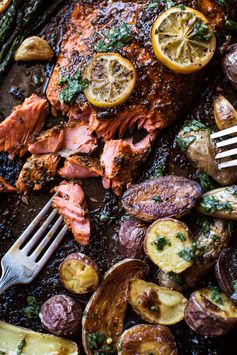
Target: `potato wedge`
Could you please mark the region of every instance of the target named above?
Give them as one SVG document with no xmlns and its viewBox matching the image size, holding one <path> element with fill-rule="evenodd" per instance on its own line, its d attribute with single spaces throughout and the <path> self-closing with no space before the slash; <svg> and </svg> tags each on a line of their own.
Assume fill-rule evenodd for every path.
<svg viewBox="0 0 237 355">
<path fill-rule="evenodd" d="M 184 223 L 174 219 L 168 218 L 164 218 L 158 220 L 151 225 L 147 231 L 144 243 L 145 252 L 154 264 L 156 264 L 163 272 L 174 272 L 178 274 L 189 268 L 192 264 L 192 242 L 191 233 L 188 228 Z"/>
<path fill-rule="evenodd" d="M 134 310 L 143 320 L 152 324 L 172 325 L 177 323 L 181 321 L 184 317 L 184 311 L 187 301 L 187 299 L 180 293 L 169 289 L 165 287 L 161 287 L 153 283 L 148 282 L 138 279 L 132 280 L 129 284 L 128 298 L 129 302 Z"/>
<path fill-rule="evenodd" d="M 174 338 L 170 330 L 166 327 L 161 325 L 156 325 L 140 324 L 132 327 L 124 331 L 120 339 L 118 346 L 118 355 L 145 355 L 149 354 L 156 355 L 177 355 L 178 353 L 174 339 Z"/>
<path fill-rule="evenodd" d="M 87 355 L 93 355 L 95 349 L 103 351 L 102 350 L 109 347 L 111 351 L 115 349 L 117 341 L 122 332 L 125 313 L 127 306 L 127 296 L 129 284 L 130 281 L 137 278 L 142 278 L 146 276 L 148 272 L 148 265 L 143 261 L 136 259 L 126 259 L 114 265 L 105 275 L 104 279 L 99 287 L 92 296 L 85 309 L 82 324 L 82 336 L 84 349 Z"/>
<path fill-rule="evenodd" d="M 68 255 L 60 265 L 59 268 L 59 273 L 60 279 L 66 289 L 76 294 L 82 294 L 95 291 L 99 285 L 100 277 L 100 272 L 99 268 L 95 262 L 89 257 L 81 253 L 74 253 L 69 255 Z"/>
<path fill-rule="evenodd" d="M 163 176 L 156 179 L 144 182 L 133 186 L 125 192 L 122 198 L 122 202 L 123 206 L 127 212 L 135 217 L 144 221 L 151 222 L 163 217 L 175 217 L 179 218 L 189 212 L 194 206 L 201 195 L 201 187 L 197 182 L 183 177 L 170 175 L 171 176 Z"/>
<path fill-rule="evenodd" d="M 147 229 L 144 223 L 139 220 L 132 217 L 130 217 L 130 218 L 126 220 L 121 222 L 120 228 L 118 236 L 118 240 L 121 253 L 126 257 L 131 258 L 143 258 L 144 254 L 144 251 L 143 244 L 146 233 L 146 229 Z"/>
<path fill-rule="evenodd" d="M 231 103 L 230 103 L 224 96 L 220 95 L 214 99 L 214 114 L 215 120 L 217 127 L 221 130 L 237 125 L 237 113 L 235 109 Z"/>
<path fill-rule="evenodd" d="M 158 277 L 158 281 L 160 285 L 179 291 L 194 287 L 200 279 L 212 269 L 215 264 L 218 257 L 223 248 L 227 247 L 231 234 L 229 222 L 223 220 L 215 219 L 209 221 L 203 217 L 199 222 L 200 229 L 193 239 L 196 250 L 192 266 L 181 274 L 159 272 Z"/>
<path fill-rule="evenodd" d="M 22 341 L 24 341 L 23 355 L 50 355 L 54 354 L 69 355 L 79 355 L 79 350 L 77 344 L 69 340 L 57 337 L 53 335 L 45 334 L 38 333 L 26 328 L 19 327 L 0 321 L 0 354 L 18 354 L 17 351 Z"/>
<path fill-rule="evenodd" d="M 203 124 L 198 121 L 194 120 L 188 123 L 178 134 L 177 141 L 187 158 L 193 166 L 203 173 L 207 174 L 220 184 L 225 185 L 233 184 L 237 179 L 237 170 L 234 168 L 222 169 L 218 169 L 215 158 L 216 154 L 221 150 L 216 150 L 210 138 L 210 130 Z"/>
<path fill-rule="evenodd" d="M 189 327 L 201 335 L 206 336 L 219 336 L 224 334 L 227 332 L 237 324 L 237 307 L 222 293 L 215 287 L 211 289 L 202 289 L 194 292 L 191 296 L 186 307 L 185 312 L 185 320 Z"/>
<path fill-rule="evenodd" d="M 237 185 L 232 185 L 232 186 L 220 188 L 209 191 L 203 195 L 201 200 L 197 207 L 198 212 L 215 217 L 220 218 L 231 220 L 237 220 Z"/>
</svg>

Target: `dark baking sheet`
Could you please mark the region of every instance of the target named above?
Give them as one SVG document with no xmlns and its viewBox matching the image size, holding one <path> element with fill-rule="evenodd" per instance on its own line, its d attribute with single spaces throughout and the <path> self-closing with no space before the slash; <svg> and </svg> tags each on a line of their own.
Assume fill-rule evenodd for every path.
<svg viewBox="0 0 237 355">
<path fill-rule="evenodd" d="M 43 270 L 31 285 L 15 286 L 6 291 L 0 298 L 0 319 L 15 325 L 19 325 L 43 332 L 39 318 L 30 319 L 25 316 L 24 309 L 27 305 L 26 300 L 28 295 L 34 295 L 41 304 L 51 296 L 60 293 L 67 294 L 58 277 L 58 265 L 70 252 L 81 251 L 92 257 L 99 265 L 104 272 L 114 263 L 122 259 L 117 244 L 117 232 L 120 219 L 123 214 L 117 198 L 109 191 L 104 190 L 99 179 L 91 179 L 83 183 L 86 193 L 92 224 L 92 234 L 90 246 L 83 248 L 74 242 L 72 235 L 68 232 L 62 244 Z M 47 186 L 47 188 L 39 192 L 30 194 L 28 201 L 14 194 L 0 194 L 0 258 L 6 252 L 15 240 L 44 205 L 51 195 L 50 190 L 51 186 Z M 0 119 L 6 117 L 14 106 L 20 103 L 33 92 L 41 93 L 52 68 L 52 64 L 14 64 L 1 87 L 0 96 Z M 139 171 L 137 178 L 138 182 L 151 177 L 158 165 L 162 162 L 166 162 L 167 172 L 191 177 L 195 177 L 195 172 L 191 169 L 186 160 L 175 147 L 174 141 L 175 133 L 182 122 L 175 127 L 169 128 L 161 133 L 150 157 L 148 164 Z M 175 336 L 179 350 L 179 354 L 209 354 L 231 355 L 237 354 L 236 344 L 237 329 L 220 338 L 212 340 L 197 335 L 193 332 L 183 322 L 171 328 Z M 213 121 L 212 108 L 213 98 L 217 91 L 224 91 L 232 101 L 237 107 L 237 95 L 229 87 L 222 76 L 220 67 L 217 65 L 208 84 L 208 88 L 204 93 L 188 117 L 199 117 L 211 125 Z M 67 16 L 66 9 L 62 9 L 40 33 L 48 40 L 54 49 L 58 48 L 63 27 L 63 16 Z M 0 154 L 0 171 L 10 182 L 14 181 L 22 163 L 20 159 L 9 162 L 6 154 Z M 125 329 L 138 322 L 143 323 L 129 307 L 125 322 Z M 49 115 L 46 125 L 49 127 L 65 119 L 62 117 L 55 118 Z M 84 306 L 88 300 L 88 296 L 72 296 Z M 213 275 L 211 274 L 201 282 L 200 286 L 206 285 L 213 282 Z M 41 77 L 43 82 L 38 87 L 34 83 L 35 76 Z M 155 280 L 156 269 L 151 265 L 150 279 Z M 74 339 L 81 347 L 80 331 Z M 102 222 L 104 215 L 108 220 Z M 234 245 L 235 236 L 230 243 Z M 234 226 L 234 235 L 236 234 L 236 226 Z"/>
</svg>

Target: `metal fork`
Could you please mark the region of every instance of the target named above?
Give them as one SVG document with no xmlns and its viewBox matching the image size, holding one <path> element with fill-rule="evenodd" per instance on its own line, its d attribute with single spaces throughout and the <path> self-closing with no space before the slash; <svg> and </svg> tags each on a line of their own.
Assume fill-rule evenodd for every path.
<svg viewBox="0 0 237 355">
<path fill-rule="evenodd" d="M 40 271 L 59 245 L 67 231 L 67 227 L 64 225 L 62 226 L 63 219 L 60 215 L 55 221 L 57 214 L 57 210 L 55 209 L 51 212 L 43 223 L 39 226 L 40 223 L 51 208 L 52 200 L 57 194 L 57 192 L 48 202 L 23 233 L 16 241 L 4 256 L 1 261 L 2 273 L 0 280 L 0 294 L 4 292 L 9 287 L 16 284 L 27 284 L 33 281 Z M 32 237 L 27 242 L 27 240 L 37 227 L 39 227 Z M 44 234 L 53 222 L 52 226 L 45 236 Z M 59 228 L 61 228 L 55 238 L 53 238 Z"/>
<path fill-rule="evenodd" d="M 217 132 L 210 135 L 211 138 L 214 142 L 216 147 L 219 148 L 226 147 L 230 145 L 237 144 L 237 137 L 227 137 L 235 133 L 237 133 L 237 126 L 234 126 Z M 226 150 L 218 153 L 215 157 L 215 159 L 219 159 L 226 158 L 236 155 L 237 155 L 237 148 L 231 148 L 233 149 Z M 233 160 L 226 161 L 218 164 L 218 168 L 222 169 L 230 167 L 237 166 L 237 159 L 231 159 Z M 219 138 L 223 138 L 223 137 L 227 138 L 227 139 L 216 142 L 214 141 Z"/>
</svg>

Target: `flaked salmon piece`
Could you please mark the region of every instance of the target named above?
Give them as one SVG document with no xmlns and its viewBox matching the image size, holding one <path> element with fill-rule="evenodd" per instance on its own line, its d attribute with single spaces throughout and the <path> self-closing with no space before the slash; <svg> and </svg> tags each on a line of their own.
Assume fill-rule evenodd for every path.
<svg viewBox="0 0 237 355">
<path fill-rule="evenodd" d="M 133 129 L 135 125 L 150 132 L 164 128 L 185 113 L 195 101 L 203 88 L 208 73 L 205 69 L 197 73 L 185 75 L 175 73 L 165 67 L 158 61 L 153 52 L 150 37 L 151 28 L 154 21 L 164 9 L 164 2 L 157 2 L 158 6 L 153 8 L 147 6 L 150 0 L 144 1 L 123 1 L 102 1 L 86 2 L 78 1 L 75 6 L 67 23 L 67 28 L 64 35 L 59 56 L 47 89 L 47 97 L 53 106 L 68 116 L 70 120 L 82 120 L 85 116 L 89 117 L 91 129 L 95 131 L 98 137 L 108 140 L 114 137 L 117 132 L 121 138 L 127 129 Z M 129 24 L 132 32 L 132 40 L 130 44 L 115 50 L 128 59 L 136 66 L 138 76 L 136 88 L 128 100 L 123 104 L 114 108 L 98 108 L 89 104 L 84 95 L 80 94 L 71 106 L 59 101 L 59 95 L 63 88 L 58 83 L 59 78 L 66 76 L 72 77 L 77 70 L 83 71 L 96 51 L 96 45 L 103 36 L 104 31 L 119 27 L 123 23 Z M 199 10 L 205 14 L 215 28 L 223 28 L 225 20 L 225 12 L 228 7 L 220 7 L 215 0 L 183 0 L 182 4 L 190 6 Z"/>
<path fill-rule="evenodd" d="M 87 156 L 82 156 L 76 155 L 74 156 L 68 157 L 65 162 L 63 167 L 58 170 L 58 174 L 63 178 L 68 179 L 77 179 L 75 178 L 84 179 L 94 177 L 103 176 L 103 170 L 99 162 L 96 158 L 94 158 Z"/>
<path fill-rule="evenodd" d="M 42 154 L 55 153 L 59 151 L 62 148 L 64 140 L 64 130 L 63 130 L 61 125 L 52 128 L 48 130 L 35 139 L 37 140 L 36 141 L 30 144 L 28 148 L 29 152 L 33 154 Z"/>
<path fill-rule="evenodd" d="M 1 176 L 0 177 L 0 193 L 15 192 L 16 192 L 16 188 L 12 186 Z"/>
<path fill-rule="evenodd" d="M 137 168 L 146 158 L 149 153 L 151 147 L 151 143 L 154 139 L 156 135 L 152 134 L 153 135 L 148 135 L 136 144 L 133 144 L 132 139 L 133 138 L 124 140 L 121 139 L 117 140 L 111 140 L 106 142 L 100 160 L 101 164 L 104 168 L 104 176 L 102 180 L 104 188 L 111 188 L 118 197 L 122 193 L 124 188 L 127 187 L 128 188 L 132 183 L 133 178 L 135 172 Z"/>
<path fill-rule="evenodd" d="M 20 105 L 15 107 L 9 117 L 4 120 L 0 125 L 0 151 L 6 151 L 12 156 L 16 155 L 23 156 L 27 151 L 29 142 L 32 136 L 36 133 L 42 129 L 44 122 L 46 116 L 48 112 L 48 104 L 46 99 L 41 98 L 34 94 L 33 94 L 28 98 Z"/>
<path fill-rule="evenodd" d="M 54 179 L 57 170 L 57 166 L 59 162 L 60 157 L 50 154 L 36 155 L 34 154 L 28 158 L 26 162 L 23 166 L 17 181 L 16 184 L 17 191 L 21 193 L 26 193 L 30 190 L 39 190 L 48 182 Z"/>
<path fill-rule="evenodd" d="M 88 213 L 86 201 L 84 192 L 80 185 L 76 184 L 72 182 L 63 182 L 54 190 L 58 192 L 58 195 L 54 197 L 53 201 L 52 206 L 57 209 L 59 214 L 63 217 L 65 223 L 72 232 L 77 242 L 82 245 L 86 245 L 89 243 L 90 233 L 90 222 L 88 217 Z"/>
<path fill-rule="evenodd" d="M 29 152 L 36 154 L 41 154 L 54 153 L 61 156 L 66 157 L 75 154 L 79 153 L 84 154 L 89 154 L 93 152 L 97 147 L 97 140 L 94 136 L 93 133 L 86 122 L 70 122 L 63 126 L 56 126 L 40 135 L 29 147 Z"/>
</svg>

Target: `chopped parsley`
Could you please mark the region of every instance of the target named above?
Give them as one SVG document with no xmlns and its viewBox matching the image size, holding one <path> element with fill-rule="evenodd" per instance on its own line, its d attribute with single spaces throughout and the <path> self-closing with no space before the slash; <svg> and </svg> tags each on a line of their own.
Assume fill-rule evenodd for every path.
<svg viewBox="0 0 237 355">
<path fill-rule="evenodd" d="M 78 70 L 71 78 L 67 77 L 61 77 L 58 81 L 58 85 L 63 86 L 65 86 L 59 95 L 59 99 L 61 103 L 72 104 L 75 100 L 77 95 L 83 92 L 85 88 L 89 85 L 89 83 L 88 79 L 82 79 L 82 74 L 80 70 Z"/>
<path fill-rule="evenodd" d="M 90 332 L 87 337 L 88 345 L 90 350 L 95 350 L 91 353 L 93 353 L 93 355 L 102 354 L 110 355 L 114 355 L 117 353 L 116 352 L 113 347 L 107 343 L 105 342 L 108 340 L 106 335 L 104 333 L 96 332 Z M 100 351 L 95 351 L 98 350 Z"/>
<path fill-rule="evenodd" d="M 185 248 L 178 252 L 178 255 L 183 259 L 186 261 L 188 261 L 188 262 L 193 260 L 195 254 L 194 253 L 193 248 L 191 248 L 185 247 Z"/>
<path fill-rule="evenodd" d="M 202 130 L 207 129 L 207 128 L 204 124 L 199 121 L 194 119 L 195 120 L 188 121 L 187 120 L 184 124 L 183 130 L 182 128 L 182 133 L 196 132 Z"/>
<path fill-rule="evenodd" d="M 103 39 L 100 39 L 97 43 L 94 49 L 98 52 L 108 52 L 119 49 L 130 44 L 131 43 L 133 38 L 132 33 L 129 26 L 124 22 L 122 22 L 119 26 L 119 27 L 109 30 L 105 31 L 102 33 Z"/>
<path fill-rule="evenodd" d="M 155 244 L 158 251 L 162 251 L 166 245 L 171 246 L 171 243 L 167 238 L 163 237 L 157 237 L 154 242 L 154 244 Z"/>
<path fill-rule="evenodd" d="M 155 169 L 154 174 L 153 172 L 153 177 L 156 177 L 157 178 L 164 175 L 165 167 L 164 163 L 160 163 Z"/>
<path fill-rule="evenodd" d="M 221 295 L 220 291 L 218 287 L 212 287 L 211 290 L 211 299 L 212 301 L 221 305 L 223 305 L 224 304 L 223 299 Z"/>
<path fill-rule="evenodd" d="M 176 234 L 176 238 L 177 238 L 182 242 L 186 241 L 186 238 L 184 234 L 185 233 L 179 232 Z"/>
<path fill-rule="evenodd" d="M 227 5 L 226 0 L 217 0 L 217 3 L 222 6 L 226 6 Z"/>
<path fill-rule="evenodd" d="M 152 0 L 146 5 L 146 9 L 153 9 L 151 10 L 155 9 L 158 9 L 158 1 L 156 0 Z"/>
<path fill-rule="evenodd" d="M 237 22 L 236 22 L 232 20 L 227 19 L 225 22 L 225 29 L 228 31 L 233 32 L 237 32 Z"/>
<path fill-rule="evenodd" d="M 28 306 L 24 308 L 24 312 L 27 317 L 30 318 L 37 318 L 39 314 L 40 308 L 40 306 L 36 298 L 32 296 L 28 296 L 27 299 Z"/>
<path fill-rule="evenodd" d="M 166 10 L 167 10 L 175 6 L 176 5 L 175 2 L 174 2 L 171 0 L 163 0 L 162 3 L 163 1 Z"/>
<path fill-rule="evenodd" d="M 220 241 L 220 237 L 214 234 L 210 236 L 212 237 L 211 238 L 214 243 L 219 243 Z"/>
<path fill-rule="evenodd" d="M 208 213 L 213 213 L 217 211 L 225 210 L 229 213 L 232 213 L 233 208 L 232 207 L 230 203 L 231 202 L 225 201 L 227 202 L 223 202 L 219 200 L 213 196 L 209 195 L 210 196 L 204 196 L 200 205 L 203 209 L 205 211 Z"/>
<path fill-rule="evenodd" d="M 21 355 L 23 352 L 25 345 L 26 347 L 26 342 L 25 338 L 22 338 L 18 344 L 17 346 L 17 350 L 16 355 Z"/>
<path fill-rule="evenodd" d="M 153 312 L 157 312 L 159 309 L 160 308 L 156 305 L 152 305 L 150 308 L 151 311 Z"/>
<path fill-rule="evenodd" d="M 199 173 L 197 174 L 197 178 L 198 178 L 203 191 L 207 191 L 212 189 L 216 186 L 215 185 L 213 181 L 210 177 L 210 176 L 204 173 Z"/>
<path fill-rule="evenodd" d="M 210 225 L 209 221 L 205 218 L 201 216 L 197 215 L 196 218 L 196 223 L 200 228 L 201 232 L 207 237 L 209 236 L 210 232 Z"/>
<path fill-rule="evenodd" d="M 167 10 L 175 6 L 176 6 L 176 3 L 171 0 L 152 0 L 146 5 L 146 9 L 151 10 L 149 9 L 153 10 L 155 9 L 157 10 L 159 5 L 163 6 L 165 10 Z M 183 5 L 178 5 L 179 6 L 185 6 Z"/>
<path fill-rule="evenodd" d="M 234 185 L 229 187 L 225 190 L 227 191 L 234 196 L 237 196 L 237 185 Z"/>
<path fill-rule="evenodd" d="M 194 142 L 196 139 L 196 137 L 194 136 L 190 136 L 186 137 L 177 137 L 176 140 L 180 147 L 182 151 L 187 151 L 188 148 L 190 144 Z"/>
<path fill-rule="evenodd" d="M 101 220 L 99 221 L 103 223 L 104 222 L 111 222 L 116 219 L 116 217 L 111 215 L 111 213 L 112 212 L 105 210 L 100 214 L 99 220 Z"/>
<path fill-rule="evenodd" d="M 158 203 L 163 201 L 161 197 L 159 196 L 152 196 L 154 197 L 150 198 L 156 202 L 158 202 Z"/>
<path fill-rule="evenodd" d="M 210 29 L 208 25 L 201 20 L 199 18 L 195 23 L 193 28 L 192 37 L 194 40 L 201 41 L 208 41 L 212 38 L 213 34 L 213 33 Z"/>
<path fill-rule="evenodd" d="M 171 271 L 167 273 L 169 277 L 173 280 L 179 285 L 183 285 L 184 281 L 181 275 L 178 274 L 172 271 Z"/>
<path fill-rule="evenodd" d="M 237 294 L 237 280 L 233 280 L 232 282 L 232 286 L 234 290 L 234 292 L 236 292 Z"/>
</svg>

